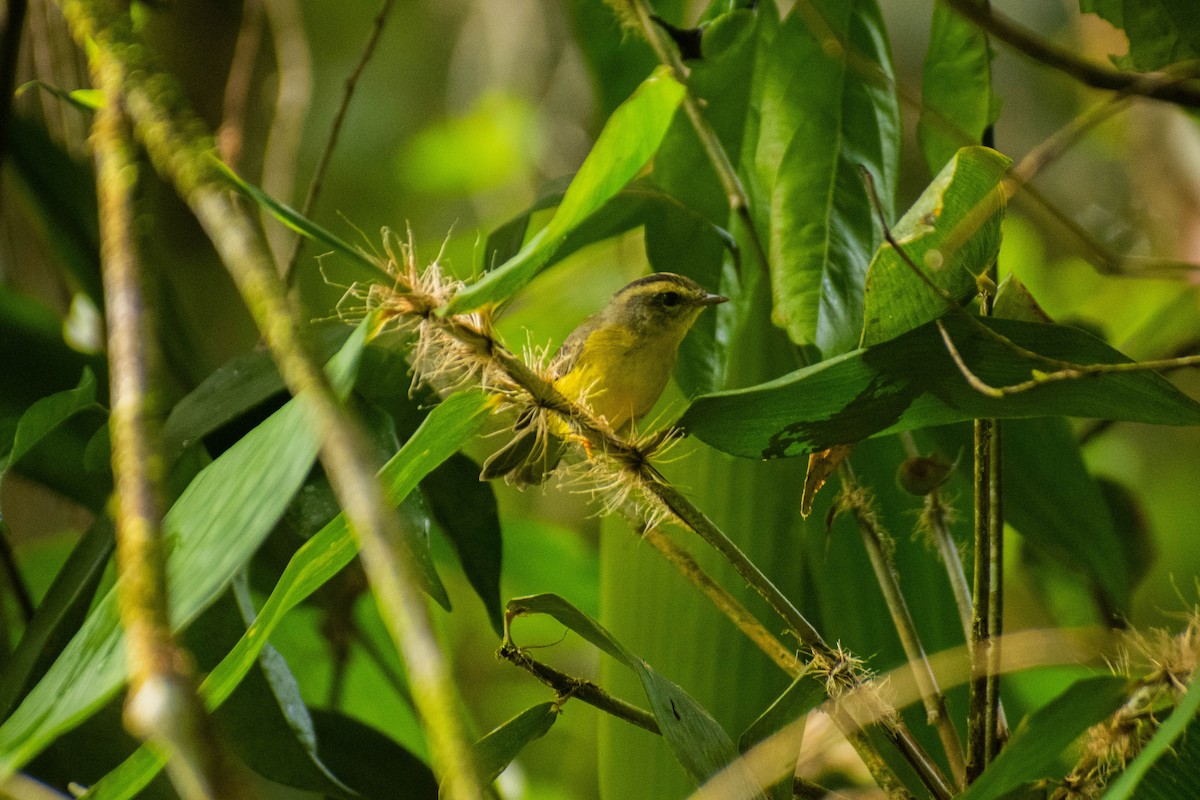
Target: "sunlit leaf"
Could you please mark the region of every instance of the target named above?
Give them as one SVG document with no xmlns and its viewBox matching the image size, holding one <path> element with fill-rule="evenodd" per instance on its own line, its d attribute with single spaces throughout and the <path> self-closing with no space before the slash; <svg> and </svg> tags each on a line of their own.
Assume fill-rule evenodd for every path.
<svg viewBox="0 0 1200 800">
<path fill-rule="evenodd" d="M 546 702 L 531 707 L 490 732 L 474 745 L 474 755 L 477 767 L 485 783 L 490 783 L 509 765 L 530 742 L 545 735 L 558 717 L 560 710 L 556 703 Z"/>
<path fill-rule="evenodd" d="M 892 227 L 892 234 L 905 253 L 929 278 L 958 302 L 976 291 L 976 278 L 994 262 L 1000 247 L 1004 200 L 1000 184 L 1012 160 L 984 146 L 961 148 L 899 221 Z M 861 345 L 876 345 L 944 314 L 947 301 L 928 287 L 890 243 L 884 243 L 874 255 L 866 280 L 864 322 Z"/>
<path fill-rule="evenodd" d="M 756 387 L 712 394 L 696 399 L 678 422 L 686 430 L 719 450 L 749 458 L 772 458 L 794 456 L 883 434 L 979 418 L 1011 418 L 1049 416 L 1106 418 L 1170 425 L 1200 425 L 1200 406 L 1154 372 L 1140 371 L 1095 375 L 1083 380 L 1056 381 L 999 399 L 987 396 L 969 385 L 950 355 L 935 323 L 928 324 L 876 346 L 850 352 Z M 981 379 L 993 386 L 1006 386 L 1031 379 L 1036 372 L 1053 371 L 1044 362 L 1021 355 L 952 313 L 940 320 L 966 365 Z M 1070 327 L 991 319 L 983 324 L 1024 348 L 1052 358 L 1083 364 L 1129 363 L 1124 356 L 1085 332 Z"/>
<path fill-rule="evenodd" d="M 642 83 L 636 92 L 612 114 L 585 161 L 576 174 L 551 220 L 510 259 L 456 296 L 447 309 L 447 313 L 459 313 L 508 298 L 538 273 L 571 232 L 602 206 L 643 169 L 654 154 L 683 96 L 684 90 L 663 67 Z"/>
</svg>

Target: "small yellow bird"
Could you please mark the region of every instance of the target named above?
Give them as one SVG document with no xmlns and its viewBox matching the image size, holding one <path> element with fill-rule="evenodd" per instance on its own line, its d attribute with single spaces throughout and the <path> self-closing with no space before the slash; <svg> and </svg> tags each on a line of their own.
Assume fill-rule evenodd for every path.
<svg viewBox="0 0 1200 800">
<path fill-rule="evenodd" d="M 551 360 L 550 371 L 556 389 L 569 399 L 582 401 L 615 431 L 623 435 L 654 406 L 670 378 L 682 339 L 705 307 L 725 302 L 729 298 L 709 293 L 692 279 L 672 273 L 657 273 L 633 281 L 617 292 L 602 311 L 587 318 L 570 334 Z M 481 481 L 504 475 L 510 484 L 525 485 L 541 484 L 556 467 L 566 449 L 564 437 L 570 433 L 565 423 L 553 417 L 545 426 L 533 425 L 536 409 L 530 408 L 519 417 L 514 429 L 518 434 L 484 463 Z"/>
</svg>

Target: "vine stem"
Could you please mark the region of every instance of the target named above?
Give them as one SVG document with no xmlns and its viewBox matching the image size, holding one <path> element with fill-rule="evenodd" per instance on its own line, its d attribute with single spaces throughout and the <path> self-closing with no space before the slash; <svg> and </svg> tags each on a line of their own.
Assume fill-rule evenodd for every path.
<svg viewBox="0 0 1200 800">
<path fill-rule="evenodd" d="M 191 109 L 173 77 L 158 68 L 132 30 L 130 19 L 104 0 L 61 0 L 61 8 L 77 42 L 87 47 L 92 68 L 105 85 L 114 86 L 154 166 L 187 203 L 214 244 L 267 343 L 289 390 L 307 404 L 321 440 L 321 459 L 358 541 L 365 569 L 388 631 L 405 661 L 417 706 L 429 733 L 434 763 L 444 782 L 446 796 L 458 800 L 482 800 L 485 796 L 458 710 L 448 668 L 433 633 L 429 611 L 413 577 L 414 565 L 389 544 L 402 538 L 397 517 L 385 501 L 366 432 L 340 402 L 301 333 L 301 327 L 264 241 L 248 214 L 234 202 L 216 166 L 215 145 L 207 129 Z"/>
<path fill-rule="evenodd" d="M 106 100 L 95 116 L 91 140 L 96 162 L 101 232 L 101 262 L 111 383 L 111 411 L 109 423 L 114 477 L 118 608 L 125 635 L 130 684 L 124 711 L 125 725 L 135 736 L 164 748 L 171 756 L 167 764 L 174 787 L 186 799 L 250 796 L 245 785 L 236 777 L 200 701 L 189 655 L 178 646 L 171 629 L 167 592 L 166 555 L 161 529 L 160 471 L 155 437 L 160 426 L 153 409 L 152 327 L 147 320 L 143 279 L 136 248 L 133 197 L 138 177 L 130 124 L 122 105 L 121 86 L 112 71 L 99 69 L 93 61 L 93 78 Z"/>
</svg>

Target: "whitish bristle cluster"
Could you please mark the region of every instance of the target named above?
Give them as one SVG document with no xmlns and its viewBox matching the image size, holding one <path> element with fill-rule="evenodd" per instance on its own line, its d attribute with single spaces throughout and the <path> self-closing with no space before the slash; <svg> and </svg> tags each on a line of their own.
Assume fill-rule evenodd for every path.
<svg viewBox="0 0 1200 800">
<path fill-rule="evenodd" d="M 1200 661 L 1200 611 L 1194 610 L 1187 618 L 1183 631 L 1175 635 L 1157 628 L 1146 634 L 1132 633 L 1116 667 L 1118 671 L 1136 679 L 1136 684 L 1125 703 L 1105 721 L 1088 730 L 1079 762 L 1054 793 L 1056 800 L 1079 800 L 1101 797 L 1108 785 L 1143 748 L 1183 697 Z"/>
</svg>

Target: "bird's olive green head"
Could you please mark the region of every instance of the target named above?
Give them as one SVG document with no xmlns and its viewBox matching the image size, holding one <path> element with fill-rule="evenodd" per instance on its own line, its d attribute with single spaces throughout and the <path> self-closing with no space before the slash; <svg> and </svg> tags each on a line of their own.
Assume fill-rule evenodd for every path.
<svg viewBox="0 0 1200 800">
<path fill-rule="evenodd" d="M 626 325 L 637 334 L 644 335 L 677 330 L 681 338 L 705 306 L 726 302 L 728 298 L 710 293 L 690 278 L 672 273 L 656 273 L 631 282 L 614 295 L 605 312 L 610 321 Z"/>
</svg>

